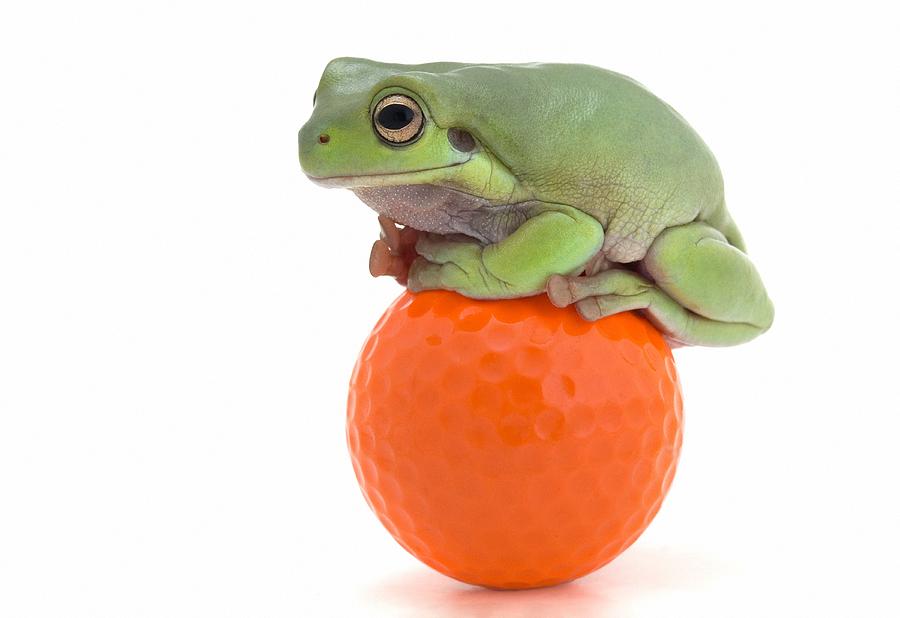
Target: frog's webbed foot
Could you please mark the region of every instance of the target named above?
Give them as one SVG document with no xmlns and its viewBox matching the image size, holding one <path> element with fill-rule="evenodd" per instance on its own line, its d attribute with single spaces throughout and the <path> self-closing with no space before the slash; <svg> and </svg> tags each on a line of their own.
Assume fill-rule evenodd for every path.
<svg viewBox="0 0 900 618">
<path fill-rule="evenodd" d="M 592 320 L 624 311 L 639 310 L 673 342 L 689 345 L 728 346 L 748 341 L 769 329 L 773 319 L 773 308 L 757 272 L 747 256 L 729 243 L 720 232 L 703 223 L 696 222 L 665 230 L 653 243 L 642 264 L 650 279 L 630 270 L 611 269 L 592 276 L 567 277 L 556 275 L 548 280 L 547 291 L 550 301 L 560 307 L 574 304 L 581 317 Z"/>
<path fill-rule="evenodd" d="M 374 242 L 370 255 L 369 264 L 370 274 L 375 277 L 382 276 L 391 276 L 397 278 L 398 282 L 405 285 L 408 277 L 409 268 L 416 257 L 415 246 L 418 235 L 417 231 L 410 227 L 398 228 L 394 221 L 384 216 L 379 216 L 378 219 L 381 230 L 380 239 Z"/>
<path fill-rule="evenodd" d="M 483 260 L 484 246 L 470 239 L 429 233 L 423 233 L 419 237 L 414 249 L 419 256 L 410 267 L 408 288 L 415 292 L 434 289 L 453 290 L 473 298 L 499 298 L 507 296 L 506 284 L 489 271 Z"/>
<path fill-rule="evenodd" d="M 640 309 L 644 309 L 649 306 L 654 287 L 653 283 L 632 271 L 617 269 L 612 269 L 593 276 L 578 276 L 570 277 L 555 275 L 548 280 L 547 289 L 548 296 L 553 304 L 559 307 L 564 307 L 574 303 L 578 312 L 584 319 L 592 321 L 624 311 Z"/>
</svg>

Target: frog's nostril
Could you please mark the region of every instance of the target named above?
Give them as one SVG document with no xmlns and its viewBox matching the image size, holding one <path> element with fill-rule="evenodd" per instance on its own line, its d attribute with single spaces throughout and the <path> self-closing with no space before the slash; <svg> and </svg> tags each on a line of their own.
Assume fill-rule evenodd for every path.
<svg viewBox="0 0 900 618">
<path fill-rule="evenodd" d="M 330 136 L 327 134 L 323 133 L 318 136 L 318 140 L 320 144 L 327 144 L 330 140 Z"/>
</svg>

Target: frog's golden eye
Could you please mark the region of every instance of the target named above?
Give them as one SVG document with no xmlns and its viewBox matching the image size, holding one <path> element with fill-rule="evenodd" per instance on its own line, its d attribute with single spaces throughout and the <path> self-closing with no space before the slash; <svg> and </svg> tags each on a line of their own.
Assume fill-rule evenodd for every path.
<svg viewBox="0 0 900 618">
<path fill-rule="evenodd" d="M 422 110 L 415 100 L 408 96 L 400 94 L 392 94 L 381 99 L 377 104 L 373 112 L 373 124 L 376 131 L 381 138 L 392 145 L 403 145 L 411 142 L 418 138 L 422 131 L 424 124 L 424 116 Z"/>
</svg>

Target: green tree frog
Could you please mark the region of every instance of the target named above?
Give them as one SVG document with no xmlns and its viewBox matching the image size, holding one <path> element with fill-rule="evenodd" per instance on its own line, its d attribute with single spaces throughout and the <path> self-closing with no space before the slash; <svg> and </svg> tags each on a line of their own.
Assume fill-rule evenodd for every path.
<svg viewBox="0 0 900 618">
<path fill-rule="evenodd" d="M 726 207 L 721 172 L 709 148 L 676 111 L 629 77 L 591 66 L 570 64 L 389 64 L 354 58 L 340 58 L 328 63 L 315 92 L 312 116 L 299 132 L 300 164 L 306 175 L 321 186 L 349 188 L 378 214 L 383 231 L 369 258 L 372 275 L 394 275 L 412 291 L 445 289 L 476 299 L 506 299 L 546 293 L 557 307 L 572 305 L 587 321 L 633 309 L 641 312 L 675 344 L 725 346 L 746 342 L 767 330 L 773 322 L 773 306 Z"/>
</svg>

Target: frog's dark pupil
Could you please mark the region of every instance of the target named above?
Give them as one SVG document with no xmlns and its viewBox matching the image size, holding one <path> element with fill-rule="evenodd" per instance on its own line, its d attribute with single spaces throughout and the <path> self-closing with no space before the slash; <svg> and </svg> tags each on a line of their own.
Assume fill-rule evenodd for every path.
<svg viewBox="0 0 900 618">
<path fill-rule="evenodd" d="M 378 121 L 380 125 L 389 130 L 398 130 L 403 128 L 410 124 L 414 117 L 414 112 L 407 106 L 400 104 L 391 104 L 384 107 L 378 114 Z"/>
</svg>

